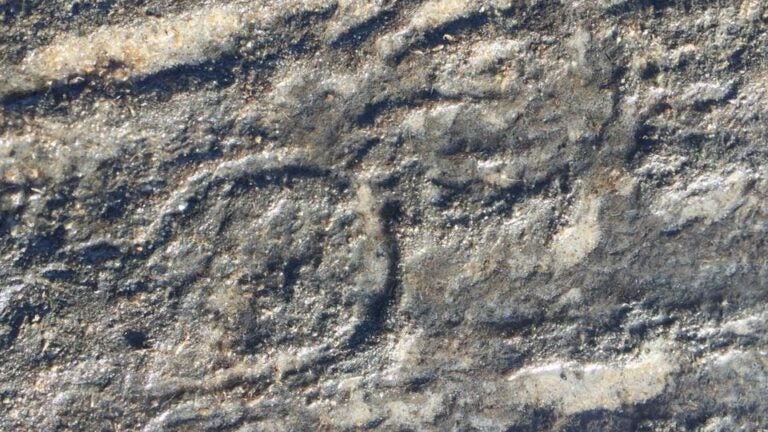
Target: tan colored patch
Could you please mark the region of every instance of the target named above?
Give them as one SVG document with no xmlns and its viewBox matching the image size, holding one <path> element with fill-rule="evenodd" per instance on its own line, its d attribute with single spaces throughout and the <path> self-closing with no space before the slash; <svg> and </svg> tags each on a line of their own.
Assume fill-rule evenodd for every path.
<svg viewBox="0 0 768 432">
<path fill-rule="evenodd" d="M 563 229 L 555 235 L 551 248 L 556 263 L 564 268 L 569 268 L 583 260 L 589 253 L 597 247 L 600 239 L 600 228 L 598 220 L 600 201 L 597 197 L 585 197 L 578 204 L 575 210 L 573 223 Z"/>
<path fill-rule="evenodd" d="M 664 391 L 668 378 L 677 368 L 666 352 L 663 343 L 657 342 L 649 346 L 647 351 L 634 361 L 629 361 L 622 365 L 608 365 L 596 363 L 583 365 L 571 362 L 555 362 L 540 366 L 522 369 L 508 379 L 513 393 L 522 403 L 556 407 L 566 415 L 597 409 L 616 410 L 627 404 L 636 404 L 657 396 Z"/>
<path fill-rule="evenodd" d="M 245 36 L 251 23 L 261 27 L 272 27 L 280 16 L 300 10 L 315 11 L 326 9 L 336 3 L 331 0 L 291 0 L 284 3 L 277 14 L 267 4 L 211 6 L 179 15 L 159 18 L 150 18 L 135 26 L 105 26 L 90 34 L 83 36 L 67 36 L 56 39 L 53 43 L 30 53 L 19 66 L 9 72 L 9 78 L 12 83 L 20 76 L 25 78 L 21 84 L 12 84 L 10 89 L 0 88 L 0 91 L 30 91 L 77 75 L 95 74 L 118 80 L 144 76 L 181 65 L 194 65 L 217 57 L 234 49 L 237 38 Z"/>
<path fill-rule="evenodd" d="M 149 74 L 177 65 L 198 63 L 230 47 L 234 36 L 243 30 L 246 15 L 234 7 L 217 7 L 174 17 L 153 19 L 135 27 L 104 27 L 88 36 L 60 38 L 51 45 L 36 51 L 26 58 L 22 66 L 24 70 L 48 80 L 60 80 L 72 75 L 94 73 L 111 67 L 115 78 Z"/>
</svg>

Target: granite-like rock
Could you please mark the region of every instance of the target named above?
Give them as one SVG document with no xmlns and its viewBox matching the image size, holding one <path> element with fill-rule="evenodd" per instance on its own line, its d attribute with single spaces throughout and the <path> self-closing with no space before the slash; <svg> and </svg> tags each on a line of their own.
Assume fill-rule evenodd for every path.
<svg viewBox="0 0 768 432">
<path fill-rule="evenodd" d="M 760 431 L 768 428 L 768 336 L 768 181 L 767 6 L 763 1 L 360 0 L 174 1 L 9 0 L 0 4 L 0 359 L 0 430 L 207 431 L 383 430 L 529 431 L 636 430 Z"/>
</svg>

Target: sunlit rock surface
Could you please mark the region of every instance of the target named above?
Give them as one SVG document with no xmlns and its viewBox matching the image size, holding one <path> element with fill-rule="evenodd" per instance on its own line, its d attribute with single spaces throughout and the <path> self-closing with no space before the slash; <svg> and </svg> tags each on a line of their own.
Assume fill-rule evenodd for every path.
<svg viewBox="0 0 768 432">
<path fill-rule="evenodd" d="M 768 199 L 768 58 L 768 5 L 760 1 L 350 0 L 182 1 L 7 0 L 0 9 L 0 431 L 287 431 L 291 430 L 562 431 L 758 431 L 768 429 Z"/>
</svg>

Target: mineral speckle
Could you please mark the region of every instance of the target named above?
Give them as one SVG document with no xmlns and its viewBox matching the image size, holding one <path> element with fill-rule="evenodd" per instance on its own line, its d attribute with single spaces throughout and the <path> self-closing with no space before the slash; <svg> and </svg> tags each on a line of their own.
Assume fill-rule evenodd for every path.
<svg viewBox="0 0 768 432">
<path fill-rule="evenodd" d="M 539 431 L 624 430 L 758 431 L 768 429 L 768 347 L 767 152 L 768 8 L 762 1 L 357 0 L 7 1 L 0 3 L 0 431 L 369 430 Z"/>
</svg>

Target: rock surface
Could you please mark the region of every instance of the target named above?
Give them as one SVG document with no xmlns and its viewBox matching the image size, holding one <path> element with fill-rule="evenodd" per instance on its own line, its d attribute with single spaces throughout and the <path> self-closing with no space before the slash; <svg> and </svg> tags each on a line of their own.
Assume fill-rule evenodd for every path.
<svg viewBox="0 0 768 432">
<path fill-rule="evenodd" d="M 0 3 L 0 351 L 0 430 L 182 431 L 395 430 L 518 431 L 642 430 L 758 431 L 768 429 L 768 199 L 768 53 L 768 6 L 764 1 L 526 0 L 229 0 L 7 0 Z"/>
</svg>

